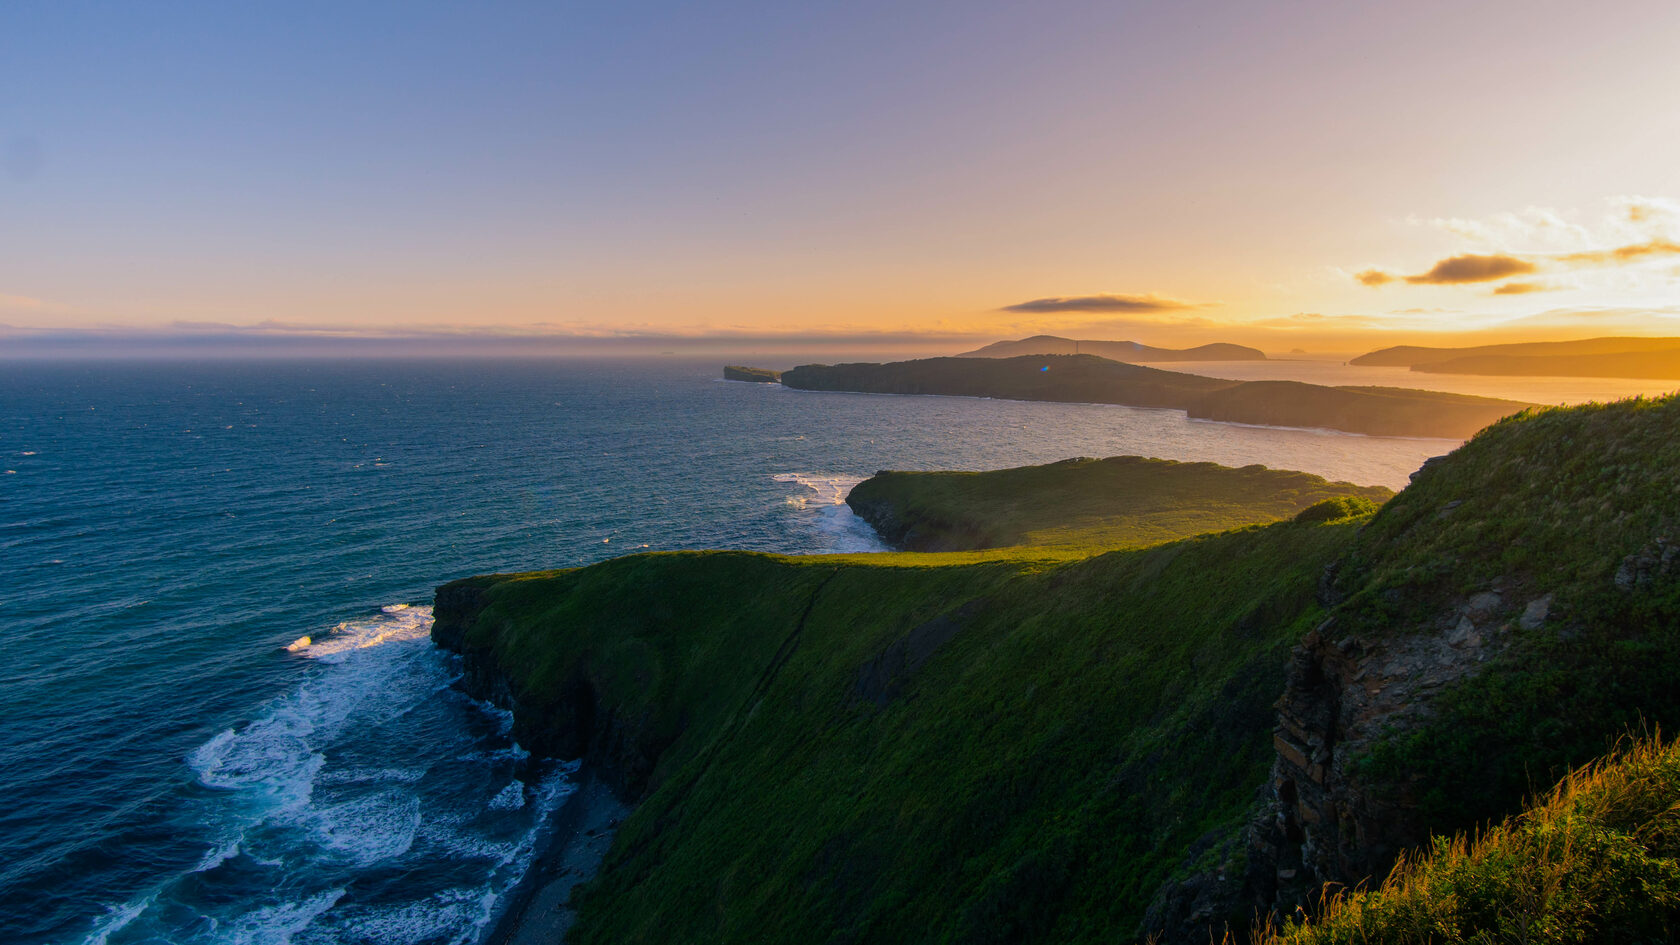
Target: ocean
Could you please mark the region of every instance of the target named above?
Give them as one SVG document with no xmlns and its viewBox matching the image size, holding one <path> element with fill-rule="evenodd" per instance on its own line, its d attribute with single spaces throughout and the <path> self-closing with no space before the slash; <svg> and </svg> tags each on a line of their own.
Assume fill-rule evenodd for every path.
<svg viewBox="0 0 1680 945">
<path fill-rule="evenodd" d="M 13 943 L 474 943 L 531 859 L 538 826 L 572 789 L 568 765 L 531 757 L 509 738 L 509 717 L 452 689 L 457 666 L 428 643 L 432 588 L 474 573 L 577 566 L 645 549 L 735 548 L 798 554 L 882 550 L 872 532 L 842 505 L 847 488 L 879 469 L 989 469 L 1082 456 L 1136 455 L 1301 469 L 1336 479 L 1401 488 L 1420 463 L 1457 443 L 1193 422 L 1178 411 L 960 398 L 813 393 L 719 379 L 721 364 L 668 358 L 642 361 L 444 361 L 4 364 L 0 380 L 0 621 L 6 632 L 0 691 L 0 939 Z"/>
</svg>

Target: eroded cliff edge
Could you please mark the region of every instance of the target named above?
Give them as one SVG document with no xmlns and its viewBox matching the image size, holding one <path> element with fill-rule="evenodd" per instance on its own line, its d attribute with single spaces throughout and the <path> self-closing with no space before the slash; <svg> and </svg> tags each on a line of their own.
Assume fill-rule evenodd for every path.
<svg viewBox="0 0 1680 945">
<path fill-rule="evenodd" d="M 1159 891 L 1146 922 L 1176 941 L 1203 941 L 1209 926 L 1246 916 L 1312 914 L 1326 890 L 1380 883 L 1402 851 L 1419 848 L 1433 835 L 1467 831 L 1514 812 L 1522 800 L 1572 768 L 1603 755 L 1621 738 L 1680 722 L 1680 694 L 1669 682 L 1680 669 L 1680 481 L 1675 467 L 1680 410 L 1671 398 L 1560 410 L 1501 425 L 1414 476 L 1414 483 L 1367 526 L 1320 581 L 1318 596 L 1329 616 L 1294 647 L 1276 710 L 1275 758 L 1254 815 L 1242 830 L 1224 835 L 1221 868 L 1193 870 Z"/>
</svg>

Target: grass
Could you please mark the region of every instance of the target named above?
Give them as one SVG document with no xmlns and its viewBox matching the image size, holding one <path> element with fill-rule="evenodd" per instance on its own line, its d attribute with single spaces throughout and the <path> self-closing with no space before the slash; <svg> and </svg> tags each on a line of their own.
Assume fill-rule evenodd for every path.
<svg viewBox="0 0 1680 945">
<path fill-rule="evenodd" d="M 1471 839 L 1466 834 L 1437 839 L 1428 855 L 1401 863 L 1378 890 L 1332 895 L 1319 918 L 1259 937 L 1268 945 L 1393 945 L 1506 942 L 1540 945 L 1600 942 L 1672 942 L 1680 932 L 1680 746 L 1653 738 L 1624 746 L 1602 760 L 1576 770 L 1522 813 Z"/>
<path fill-rule="evenodd" d="M 1130 550 L 1095 553 L 1113 535 L 1079 524 L 1087 508 L 1024 505 L 992 524 L 1049 544 L 960 553 L 792 557 L 728 552 L 644 554 L 575 570 L 467 579 L 489 602 L 466 633 L 466 646 L 497 665 L 521 698 L 515 733 L 526 745 L 567 743 L 569 725 L 575 750 L 622 765 L 642 801 L 621 829 L 602 873 L 580 893 L 577 942 L 1107 942 L 1140 934 L 1143 911 L 1162 882 L 1214 867 L 1241 875 L 1240 838 L 1273 758 L 1274 707 L 1291 647 L 1333 607 L 1337 632 L 1372 637 L 1441 632 L 1441 616 L 1471 592 L 1502 589 L 1502 649 L 1473 677 L 1440 695 L 1420 723 L 1389 733 L 1353 764 L 1369 796 L 1408 796 L 1429 829 L 1449 835 L 1519 811 L 1523 798 L 1641 724 L 1680 726 L 1680 574 L 1617 586 L 1617 568 L 1680 524 L 1680 402 L 1672 398 L 1535 412 L 1494 425 L 1373 514 L 1358 495 L 1324 497 L 1284 521 Z M 1476 841 L 1448 840 L 1373 896 L 1341 898 L 1324 924 L 1286 930 L 1326 941 L 1558 941 L 1660 938 L 1671 928 L 1672 810 L 1616 800 L 1651 779 L 1615 773 L 1673 769 L 1672 748 L 1649 746 L 1573 776 L 1546 806 Z M 903 493 L 946 509 L 987 479 L 928 477 L 905 480 Z M 1087 461 L 1020 472 L 1034 483 L 1107 474 Z M 1532 630 L 1516 625 L 1523 602 L 1549 593 L 1552 615 Z M 1608 886 L 1632 875 L 1645 884 L 1623 897 Z M 1558 853 L 1569 870 L 1523 865 Z"/>
<path fill-rule="evenodd" d="M 677 553 L 634 556 L 579 570 L 507 577 L 487 584 L 491 601 L 469 634 L 469 645 L 487 647 L 535 705 L 582 675 L 622 730 L 659 749 L 643 801 L 622 828 L 603 874 L 581 895 L 578 942 L 1106 941 L 1137 926 L 1155 888 L 1183 867 L 1182 851 L 1199 837 L 1239 825 L 1270 762 L 1271 705 L 1289 648 L 1314 618 L 1313 589 L 1321 568 L 1350 540 L 1358 519 L 1329 524 L 1286 523 L 1078 560 L 1026 557 L 946 563 L 946 555 L 871 555 L 795 558 L 743 553 Z M 917 665 L 900 666 L 885 691 L 868 691 L 868 667 L 942 614 L 961 628 Z"/>
<path fill-rule="evenodd" d="M 1403 623 L 1408 614 L 1384 604 L 1384 599 L 1404 597 L 1420 607 L 1432 607 L 1446 597 L 1481 589 L 1500 577 L 1560 596 L 1563 606 L 1582 606 L 1610 587 L 1614 571 L 1625 556 L 1636 553 L 1657 534 L 1680 539 L 1680 398 L 1666 397 L 1525 412 L 1488 427 L 1454 453 L 1451 462 L 1428 467 L 1372 522 L 1345 562 L 1337 583 L 1357 596 L 1347 616 L 1373 626 Z"/>
<path fill-rule="evenodd" d="M 1338 612 L 1339 632 L 1381 636 L 1437 631 L 1439 617 L 1466 595 L 1495 586 L 1504 590 L 1503 637 L 1507 648 L 1479 674 L 1442 695 L 1429 720 L 1381 739 L 1358 765 L 1370 785 L 1412 785 L 1421 816 L 1442 831 L 1462 830 L 1506 813 L 1527 791 L 1606 751 L 1617 735 L 1648 720 L 1672 728 L 1680 719 L 1680 574 L 1636 588 L 1618 588 L 1614 577 L 1623 560 L 1653 547 L 1657 537 L 1680 538 L 1680 398 L 1636 399 L 1609 404 L 1541 411 L 1494 425 L 1455 453 L 1450 462 L 1427 468 L 1360 533 L 1341 565 L 1336 585 L 1351 596 Z M 1516 619 L 1527 602 L 1545 595 L 1553 599 L 1545 626 L 1524 631 Z"/>
<path fill-rule="evenodd" d="M 1210 463 L 1187 463 L 1127 456 L 1099 460 L 1084 458 L 1050 464 L 984 472 L 882 472 L 854 488 L 847 502 L 887 538 L 900 546 L 933 551 L 1018 546 L 1084 550 L 1137 547 L 1291 517 L 1320 501 L 1352 497 L 1363 501 L 1362 510 L 1368 512 L 1394 495 L 1386 487 L 1333 483 L 1315 475 L 1254 465 L 1235 469 Z"/>
</svg>

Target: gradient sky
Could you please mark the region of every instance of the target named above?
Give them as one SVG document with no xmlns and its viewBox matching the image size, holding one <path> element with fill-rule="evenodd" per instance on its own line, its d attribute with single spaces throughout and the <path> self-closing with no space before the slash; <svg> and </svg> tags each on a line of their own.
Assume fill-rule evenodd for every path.
<svg viewBox="0 0 1680 945">
<path fill-rule="evenodd" d="M 45 332 L 372 336 L 461 332 L 606 337 L 930 339 L 934 347 L 1042 331 L 1170 344 L 1234 339 L 1269 349 L 1365 349 L 1374 337 L 1567 336 L 1680 333 L 1680 4 L 1620 2 L 727 3 L 93 3 L 12 1 L 0 10 L 0 347 Z"/>
</svg>

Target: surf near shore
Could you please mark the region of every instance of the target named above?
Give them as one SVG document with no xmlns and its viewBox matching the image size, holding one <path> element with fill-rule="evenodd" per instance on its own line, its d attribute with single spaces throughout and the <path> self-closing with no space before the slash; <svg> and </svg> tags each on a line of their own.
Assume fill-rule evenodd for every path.
<svg viewBox="0 0 1680 945">
<path fill-rule="evenodd" d="M 538 844 L 538 853 L 527 871 L 507 894 L 503 908 L 482 939 L 480 945 L 551 945 L 562 940 L 576 916 L 569 904 L 573 890 L 595 876 L 619 824 L 630 810 L 601 778 L 585 767 L 578 772 L 578 787 L 552 815 Z"/>
</svg>

